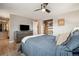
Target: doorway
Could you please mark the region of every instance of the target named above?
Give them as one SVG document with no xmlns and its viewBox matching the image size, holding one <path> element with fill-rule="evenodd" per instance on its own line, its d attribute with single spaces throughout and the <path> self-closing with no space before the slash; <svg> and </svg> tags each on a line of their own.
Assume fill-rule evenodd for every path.
<svg viewBox="0 0 79 59">
<path fill-rule="evenodd" d="M 8 39 L 8 35 L 9 29 L 8 31 L 9 28 L 8 24 L 9 26 L 9 19 L 8 18 L 0 17 L 0 40 L 3 39 Z"/>
<path fill-rule="evenodd" d="M 47 34 L 52 35 L 53 33 L 53 19 L 48 19 L 50 20 L 44 20 L 44 34 Z"/>
</svg>

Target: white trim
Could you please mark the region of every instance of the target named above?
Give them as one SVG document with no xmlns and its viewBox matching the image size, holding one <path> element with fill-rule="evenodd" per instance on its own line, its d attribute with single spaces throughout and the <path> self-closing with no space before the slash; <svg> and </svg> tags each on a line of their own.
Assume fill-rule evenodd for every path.
<svg viewBox="0 0 79 59">
<path fill-rule="evenodd" d="M 9 43 L 14 43 L 14 41 L 10 40 Z"/>
</svg>

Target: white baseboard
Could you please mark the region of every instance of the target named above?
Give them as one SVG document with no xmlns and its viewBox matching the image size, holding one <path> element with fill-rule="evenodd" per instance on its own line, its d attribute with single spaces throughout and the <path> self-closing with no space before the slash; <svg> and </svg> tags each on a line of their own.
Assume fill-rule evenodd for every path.
<svg viewBox="0 0 79 59">
<path fill-rule="evenodd" d="M 14 43 L 14 41 L 10 40 L 9 43 Z"/>
</svg>

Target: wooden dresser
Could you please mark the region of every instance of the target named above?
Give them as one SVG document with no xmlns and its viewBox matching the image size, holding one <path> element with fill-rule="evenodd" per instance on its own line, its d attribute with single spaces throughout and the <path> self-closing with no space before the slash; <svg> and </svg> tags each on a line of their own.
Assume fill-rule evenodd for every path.
<svg viewBox="0 0 79 59">
<path fill-rule="evenodd" d="M 15 41 L 18 43 L 22 42 L 21 41 L 24 37 L 33 35 L 33 31 L 16 31 L 14 37 L 15 35 Z"/>
</svg>

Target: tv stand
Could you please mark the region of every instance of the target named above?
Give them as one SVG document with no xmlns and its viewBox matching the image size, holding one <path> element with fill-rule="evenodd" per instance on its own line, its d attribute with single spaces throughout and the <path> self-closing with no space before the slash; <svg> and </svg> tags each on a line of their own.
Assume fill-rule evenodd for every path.
<svg viewBox="0 0 79 59">
<path fill-rule="evenodd" d="M 16 43 L 20 43 L 21 41 L 24 37 L 33 35 L 33 31 L 16 31 L 15 34 L 15 41 Z"/>
</svg>

